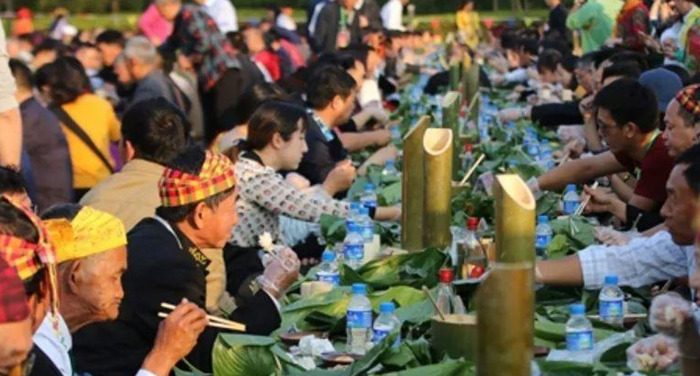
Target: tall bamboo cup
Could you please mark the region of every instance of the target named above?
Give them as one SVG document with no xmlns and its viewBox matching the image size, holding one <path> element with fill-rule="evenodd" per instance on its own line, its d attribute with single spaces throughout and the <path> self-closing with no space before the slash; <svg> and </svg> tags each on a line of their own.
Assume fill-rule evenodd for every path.
<svg viewBox="0 0 700 376">
<path fill-rule="evenodd" d="M 459 118 L 459 112 L 461 101 L 461 96 L 459 92 L 455 91 L 447 92 L 442 104 L 443 110 L 443 121 L 442 128 L 451 129 L 453 133 L 453 140 L 452 177 L 452 181 L 459 181 L 461 141 L 459 135 L 461 134 Z"/>
<path fill-rule="evenodd" d="M 424 191 L 424 161 L 423 138 L 426 130 L 430 125 L 431 121 L 429 116 L 423 116 L 411 129 L 405 136 L 403 140 L 402 185 L 402 203 L 401 236 L 402 248 L 411 252 L 423 250 L 423 213 Z"/>
<path fill-rule="evenodd" d="M 451 221 L 451 186 L 453 142 L 453 134 L 452 129 L 436 128 L 426 130 L 423 140 L 425 176 L 424 183 L 424 217 L 423 246 L 445 248 L 450 244 L 451 238 L 449 228 Z"/>
</svg>

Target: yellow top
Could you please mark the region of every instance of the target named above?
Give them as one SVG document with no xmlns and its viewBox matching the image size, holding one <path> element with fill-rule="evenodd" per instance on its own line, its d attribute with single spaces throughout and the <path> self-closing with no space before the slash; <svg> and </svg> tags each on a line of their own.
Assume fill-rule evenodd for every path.
<svg viewBox="0 0 700 376">
<path fill-rule="evenodd" d="M 471 48 L 474 49 L 477 45 L 479 41 L 480 21 L 478 13 L 473 11 L 467 11 L 459 10 L 456 15 L 456 21 L 458 30 L 465 35 L 467 45 Z"/>
<path fill-rule="evenodd" d="M 114 166 L 114 161 L 110 154 L 110 141 L 115 142 L 120 139 L 120 123 L 110 103 L 106 100 L 94 94 L 84 94 L 71 103 L 65 104 L 62 107 L 90 138 L 108 160 Z M 93 151 L 71 131 L 61 124 L 69 146 L 73 172 L 73 184 L 75 188 L 91 188 L 110 174 L 109 170 Z"/>
<path fill-rule="evenodd" d="M 127 245 L 126 231 L 121 221 L 108 213 L 84 206 L 71 222 L 64 219 L 54 219 L 44 221 L 51 243 L 56 247 L 58 263 L 83 258 Z"/>
</svg>

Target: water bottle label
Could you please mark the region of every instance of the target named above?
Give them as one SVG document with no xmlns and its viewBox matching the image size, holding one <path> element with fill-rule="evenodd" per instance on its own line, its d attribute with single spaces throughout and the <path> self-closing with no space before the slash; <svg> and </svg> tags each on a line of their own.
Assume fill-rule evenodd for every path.
<svg viewBox="0 0 700 376">
<path fill-rule="evenodd" d="M 372 314 L 371 310 L 348 310 L 346 318 L 348 328 L 370 328 L 372 325 Z"/>
<path fill-rule="evenodd" d="M 364 257 L 364 244 L 346 244 L 344 247 L 344 256 L 346 260 L 362 260 Z"/>
<path fill-rule="evenodd" d="M 365 242 L 370 241 L 372 241 L 374 237 L 374 225 L 372 224 L 373 225 L 364 226 L 362 230 L 362 235 Z"/>
<path fill-rule="evenodd" d="M 622 318 L 624 314 L 623 309 L 623 300 L 612 301 L 608 301 L 602 300 L 599 303 L 599 307 L 600 315 L 602 319 L 609 318 Z"/>
<path fill-rule="evenodd" d="M 325 282 L 335 286 L 339 286 L 340 284 L 340 277 L 338 272 L 330 272 L 332 273 L 324 272 L 318 272 L 317 275 L 317 281 L 321 282 Z"/>
<path fill-rule="evenodd" d="M 538 249 L 546 249 L 552 239 L 552 235 L 536 235 L 535 242 L 535 248 Z"/>
<path fill-rule="evenodd" d="M 568 200 L 564 201 L 563 206 L 564 213 L 569 215 L 574 214 L 580 203 L 576 200 Z"/>
<path fill-rule="evenodd" d="M 368 208 L 376 208 L 377 206 L 377 200 L 375 199 L 364 199 L 366 200 L 362 200 L 363 207 L 364 206 Z"/>
<path fill-rule="evenodd" d="M 582 331 L 580 332 L 571 332 L 566 334 L 566 343 L 568 351 L 578 351 L 593 350 L 594 343 L 592 331 Z"/>
<path fill-rule="evenodd" d="M 374 328 L 373 331 L 373 341 L 375 344 L 379 343 L 379 342 L 390 334 L 390 330 L 387 329 L 389 328 Z M 399 331 L 396 339 L 392 345 L 392 347 L 397 348 L 400 344 L 401 335 Z"/>
</svg>

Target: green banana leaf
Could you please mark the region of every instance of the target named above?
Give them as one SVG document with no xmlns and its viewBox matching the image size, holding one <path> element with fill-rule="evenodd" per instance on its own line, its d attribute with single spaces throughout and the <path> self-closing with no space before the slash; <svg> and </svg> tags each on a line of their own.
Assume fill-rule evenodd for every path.
<svg viewBox="0 0 700 376">
<path fill-rule="evenodd" d="M 283 367 L 279 358 L 273 353 L 272 348 L 275 344 L 275 340 L 269 337 L 234 334 L 220 334 L 214 344 L 213 353 L 213 370 L 215 375 L 238 376 L 260 376 L 279 375 L 283 373 Z"/>
</svg>

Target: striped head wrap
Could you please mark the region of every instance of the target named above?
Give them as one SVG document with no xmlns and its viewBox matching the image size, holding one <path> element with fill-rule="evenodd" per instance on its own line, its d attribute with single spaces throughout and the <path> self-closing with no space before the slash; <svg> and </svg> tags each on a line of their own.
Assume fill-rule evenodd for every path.
<svg viewBox="0 0 700 376">
<path fill-rule="evenodd" d="M 696 116 L 700 115 L 700 96 L 697 90 L 700 88 L 700 84 L 693 85 L 689 85 L 676 94 L 675 99 L 679 102 L 680 106 L 692 115 Z"/>
<path fill-rule="evenodd" d="M 236 183 L 233 164 L 228 158 L 221 154 L 210 151 L 206 151 L 205 161 L 198 175 L 193 175 L 177 170 L 169 168 L 165 169 L 158 184 L 161 202 L 164 207 L 176 207 L 199 202 L 205 199 L 235 187 Z"/>
</svg>

